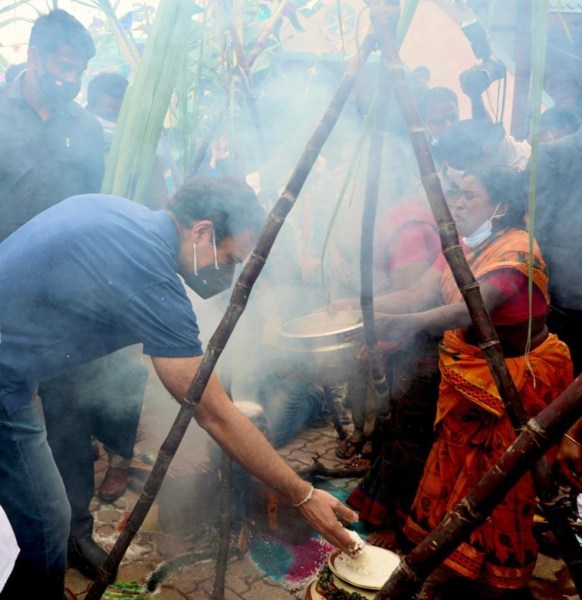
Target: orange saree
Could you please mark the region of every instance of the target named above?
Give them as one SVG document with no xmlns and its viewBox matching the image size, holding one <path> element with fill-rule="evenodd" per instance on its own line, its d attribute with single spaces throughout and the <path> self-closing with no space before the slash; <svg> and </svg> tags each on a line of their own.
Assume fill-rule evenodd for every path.
<svg viewBox="0 0 582 600">
<path fill-rule="evenodd" d="M 465 329 L 447 331 L 439 348 L 439 364 L 441 375 L 436 423 L 436 439 L 431 450 L 404 532 L 413 543 L 418 543 L 434 528 L 451 508 L 470 492 L 516 437 L 480 349 L 463 341 Z M 532 525 L 536 500 L 532 479 L 529 474 L 521 479 L 492 514 L 489 520 L 475 531 L 444 563 L 459 574 L 497 588 L 514 589 L 525 587 L 534 569 L 538 548 L 532 533 Z M 567 347 L 552 334 L 546 340 L 530 352 L 527 358 L 520 356 L 505 359 L 525 408 L 530 415 L 535 415 L 554 399 L 572 380 L 572 367 Z M 506 229 L 486 246 L 466 256 L 477 279 L 495 270 L 515 269 L 527 275 L 529 246 L 527 233 L 516 229 Z M 534 284 L 547 296 L 548 277 L 537 245 L 534 249 Z M 460 302 L 461 296 L 448 269 L 443 275 L 443 294 L 447 303 Z"/>
</svg>

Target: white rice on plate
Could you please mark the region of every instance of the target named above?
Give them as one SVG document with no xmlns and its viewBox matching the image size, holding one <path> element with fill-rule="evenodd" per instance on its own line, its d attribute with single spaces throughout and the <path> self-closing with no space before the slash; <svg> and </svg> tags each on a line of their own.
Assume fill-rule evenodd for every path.
<svg viewBox="0 0 582 600">
<path fill-rule="evenodd" d="M 333 566 L 336 574 L 347 582 L 357 586 L 380 589 L 385 582 L 400 563 L 400 559 L 398 555 L 385 549 L 363 543 L 363 541 L 358 535 L 358 539 L 364 544 L 362 548 L 354 558 L 342 553 L 338 554 L 333 561 Z"/>
</svg>

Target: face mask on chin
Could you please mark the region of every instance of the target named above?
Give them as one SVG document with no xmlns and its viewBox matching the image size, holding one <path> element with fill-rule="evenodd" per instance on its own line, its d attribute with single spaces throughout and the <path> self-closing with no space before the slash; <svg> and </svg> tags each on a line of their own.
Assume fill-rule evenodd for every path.
<svg viewBox="0 0 582 600">
<path fill-rule="evenodd" d="M 214 232 L 213 233 L 214 264 L 200 269 L 197 268 L 197 250 L 195 242 L 193 245 L 193 254 L 194 274 L 183 275 L 183 279 L 187 285 L 203 299 L 207 299 L 216 295 L 230 288 L 233 281 L 235 268 L 235 264 L 219 264 L 217 261 L 217 256 Z"/>
<path fill-rule="evenodd" d="M 471 249 L 475 248 L 481 244 L 485 241 L 491 236 L 492 232 L 492 226 L 491 219 L 488 219 L 480 226 L 469 236 L 462 238 L 467 247 Z"/>
<path fill-rule="evenodd" d="M 481 225 L 469 236 L 461 238 L 468 248 L 473 249 L 477 247 L 487 240 L 492 234 L 492 220 L 504 216 L 496 214 L 500 204 L 498 204 L 495 209 L 491 217 Z"/>
<path fill-rule="evenodd" d="M 36 77 L 36 79 L 43 103 L 50 108 L 58 108 L 64 106 L 73 100 L 79 93 L 81 85 L 80 82 L 67 82 L 60 79 L 45 70 L 43 74 Z"/>
</svg>

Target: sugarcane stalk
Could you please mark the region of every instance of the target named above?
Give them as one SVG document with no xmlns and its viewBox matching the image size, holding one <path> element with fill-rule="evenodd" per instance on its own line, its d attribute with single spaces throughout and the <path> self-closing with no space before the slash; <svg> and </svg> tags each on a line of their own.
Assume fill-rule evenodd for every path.
<svg viewBox="0 0 582 600">
<path fill-rule="evenodd" d="M 372 124 L 369 147 L 366 188 L 361 227 L 360 265 L 361 283 L 360 303 L 362 312 L 364 332 L 370 371 L 377 400 L 377 406 L 387 406 L 389 391 L 382 363 L 374 321 L 373 276 L 373 256 L 375 221 L 378 201 L 379 183 L 382 161 L 387 109 L 389 98 L 389 74 L 384 62 L 381 58 L 377 94 L 373 109 Z M 389 19 L 387 10 L 378 11 L 371 3 L 371 20 L 375 35 L 381 39 L 391 24 L 396 24 L 398 20 L 399 0 L 390 0 L 386 2 L 380 0 L 376 3 L 384 9 L 393 7 L 397 18 Z"/>
<path fill-rule="evenodd" d="M 382 51 L 379 67 L 378 86 L 372 107 L 370 140 L 369 144 L 366 185 L 361 227 L 360 256 L 360 274 L 361 284 L 360 303 L 363 320 L 364 335 L 368 358 L 369 372 L 373 384 L 372 391 L 376 397 L 376 406 L 380 408 L 380 414 L 383 418 L 377 421 L 382 441 L 381 451 L 387 465 L 390 461 L 390 447 L 386 410 L 389 409 L 389 390 L 383 366 L 375 327 L 373 274 L 374 262 L 374 238 L 379 189 L 379 183 L 382 163 L 387 110 L 389 105 L 390 89 L 390 74 L 385 64 L 387 59 Z M 371 12 L 371 21 L 376 37 L 381 40 L 386 34 L 386 30 L 395 26 L 398 21 L 399 7 L 399 0 L 385 2 L 380 0 L 376 2 L 370 2 Z M 392 7 L 395 17 L 390 19 L 387 9 Z M 387 510 L 392 511 L 390 505 Z"/>
<path fill-rule="evenodd" d="M 219 536 L 218 551 L 215 566 L 215 576 L 212 596 L 212 600 L 224 600 L 224 593 L 230 542 L 231 530 L 231 512 L 232 494 L 233 490 L 232 485 L 232 461 L 226 452 L 222 452 L 220 472 L 221 477 L 220 504 L 219 531 Z"/>
<path fill-rule="evenodd" d="M 339 415 L 334 403 L 332 395 L 330 391 L 326 389 L 324 392 L 325 403 L 330 414 L 331 415 L 332 423 L 340 440 L 345 440 L 348 435 L 342 423 L 341 423 Z"/>
<path fill-rule="evenodd" d="M 126 92 L 113 138 L 102 189 L 103 193 L 111 193 L 143 201 L 149 195 L 152 166 L 155 160 L 156 150 L 177 76 L 177 67 L 187 50 L 187 41 L 194 5 L 176 0 L 162 0 L 159 4 L 155 20 L 142 57 L 136 71 L 134 80 Z M 152 72 L 156 72 L 158 76 L 152 78 Z"/>
<path fill-rule="evenodd" d="M 125 60 L 132 69 L 135 69 L 139 61 L 139 54 L 135 42 L 130 33 L 126 34 L 120 25 L 114 9 L 111 4 L 110 0 L 98 0 L 98 6 L 104 13 L 111 26 Z"/>
<path fill-rule="evenodd" d="M 277 202 L 269 214 L 266 224 L 254 250 L 251 255 L 236 284 L 227 310 L 221 322 L 208 344 L 207 349 L 187 395 L 187 401 L 195 405 L 199 402 L 206 382 L 223 347 L 225 341 L 232 331 L 244 309 L 251 289 L 262 268 L 281 226 L 296 200 L 323 145 L 329 136 L 336 122 L 359 73 L 361 67 L 368 57 L 375 43 L 373 34 L 368 34 L 364 40 L 357 56 L 349 64 L 337 90 L 323 118 L 305 148 L 301 158 Z"/>
<path fill-rule="evenodd" d="M 194 86 L 193 116 L 192 121 L 193 125 L 190 137 L 184 151 L 187 156 L 187 161 L 184 159 L 182 172 L 184 177 L 188 175 L 191 168 L 190 160 L 193 150 L 196 146 L 196 137 L 198 134 L 198 129 L 200 122 L 200 102 L 199 93 L 202 88 L 201 84 L 204 62 L 204 56 L 206 47 L 207 31 L 208 3 L 209 0 L 205 0 L 204 5 L 202 28 L 202 33 L 200 37 L 200 46 L 198 54 L 196 73 L 196 78 Z M 185 100 L 186 108 L 188 105 L 188 98 L 186 94 Z"/>
<path fill-rule="evenodd" d="M 396 42 L 398 47 L 400 48 L 403 42 L 419 4 L 419 0 L 405 0 L 403 5 L 402 5 L 400 17 L 398 21 L 396 36 Z"/>
<path fill-rule="evenodd" d="M 194 177 L 203 163 L 210 145 L 215 136 L 216 131 L 223 120 L 228 109 L 229 103 L 228 99 L 227 99 L 220 110 L 216 114 L 209 125 L 206 136 L 202 140 L 199 146 L 190 168 L 189 175 Z"/>
<path fill-rule="evenodd" d="M 510 132 L 517 139 L 524 139 L 528 137 L 529 131 L 529 97 L 532 69 L 531 53 L 532 45 L 532 3 L 528 0 L 518 0 L 518 13 L 520 17 L 517 22 L 517 27 L 515 45 L 515 79 Z"/>
<path fill-rule="evenodd" d="M 528 415 L 524 408 L 504 358 L 501 345 L 481 295 L 479 285 L 475 279 L 461 247 L 456 227 L 449 210 L 436 172 L 427 137 L 421 122 L 406 81 L 403 67 L 389 29 L 380 42 L 382 49 L 389 58 L 395 93 L 408 128 L 422 177 L 422 182 L 438 226 L 444 255 L 450 267 L 458 287 L 467 305 L 473 325 L 480 341 L 479 346 L 486 360 L 505 406 L 507 415 L 518 433 L 527 421 Z M 564 560 L 568 567 L 578 593 L 582 595 L 582 550 L 567 519 L 567 502 L 553 479 L 546 459 L 542 457 L 538 465 L 533 471 L 534 484 L 545 513 L 554 527 L 553 532 L 562 548 Z"/>
<path fill-rule="evenodd" d="M 347 67 L 337 90 L 320 123 L 308 143 L 284 190 L 270 213 L 255 248 L 237 280 L 227 310 L 208 344 L 207 348 L 170 431 L 163 443 L 151 473 L 125 527 L 118 537 L 102 569 L 89 590 L 85 600 L 99 600 L 109 583 L 113 580 L 118 567 L 128 547 L 148 513 L 160 488 L 168 468 L 186 431 L 217 361 L 246 306 L 250 292 L 264 265 L 278 233 L 295 202 L 323 146 L 333 129 L 362 68 L 376 43 L 374 37 L 370 32 L 363 41 L 358 53 Z"/>
<path fill-rule="evenodd" d="M 324 255 L 330 239 L 334 224 L 336 220 L 354 171 L 359 163 L 359 158 L 361 154 L 365 139 L 367 138 L 371 127 L 371 113 L 369 112 L 364 121 L 364 126 L 357 142 L 354 146 L 349 166 L 346 173 L 328 225 L 322 246 L 321 265 L 321 279 L 325 282 L 324 263 Z M 419 0 L 409 0 L 405 5 L 401 16 L 398 22 L 398 36 L 399 44 L 403 41 L 409 28 Z"/>
<path fill-rule="evenodd" d="M 212 600 L 224 600 L 224 592 L 231 533 L 231 528 L 232 484 L 232 460 L 225 451 L 221 451 L 220 480 L 219 515 L 218 528 L 219 532 L 218 549 L 215 565 L 215 576 L 212 596 Z M 232 383 L 231 374 L 229 373 L 228 380 L 223 382 L 224 387 L 227 394 L 232 402 L 231 383 Z"/>
<path fill-rule="evenodd" d="M 264 129 L 257 105 L 256 97 L 253 88 L 251 74 L 250 70 L 251 64 L 247 58 L 241 38 L 235 25 L 234 16 L 234 8 L 231 0 L 218 0 L 217 4 L 219 8 L 224 4 L 223 11 L 227 25 L 230 34 L 240 71 L 240 76 L 244 85 L 246 93 L 246 98 L 249 106 L 260 148 L 262 148 L 264 159 L 268 158 L 271 154 L 271 150 Z M 270 199 L 274 198 L 275 194 L 275 187 L 271 177 L 267 173 L 263 173 L 266 182 L 264 187 L 267 191 L 266 197 Z M 272 207 L 272 200 L 269 200 L 269 207 Z"/>
<path fill-rule="evenodd" d="M 192 176 L 196 174 L 203 162 L 211 142 L 214 137 L 217 128 L 223 120 L 228 108 L 228 101 L 215 116 L 210 125 L 207 134 L 202 140 L 190 167 L 190 175 Z M 255 61 L 258 57 L 264 45 L 271 34 L 285 7 L 288 3 L 288 0 L 283 0 L 259 36 L 255 45 L 248 56 L 247 63 L 247 71 L 250 72 Z"/>
<path fill-rule="evenodd" d="M 526 474 L 553 445 L 557 444 L 573 422 L 582 416 L 582 376 L 580 376 L 535 418 L 530 419 L 517 438 L 469 494 L 450 511 L 430 534 L 403 559 L 398 567 L 376 595 L 374 600 L 410 600 L 420 588 L 423 582 L 456 548 L 460 539 L 465 539 L 487 519 L 494 509 L 521 477 Z"/>
<path fill-rule="evenodd" d="M 275 26 L 281 17 L 283 11 L 286 7 L 289 1 L 290 0 L 282 0 L 277 8 L 270 18 L 266 25 L 259 34 L 255 43 L 248 56 L 249 66 L 250 68 L 252 66 L 259 55 L 268 39 L 271 35 Z"/>
</svg>

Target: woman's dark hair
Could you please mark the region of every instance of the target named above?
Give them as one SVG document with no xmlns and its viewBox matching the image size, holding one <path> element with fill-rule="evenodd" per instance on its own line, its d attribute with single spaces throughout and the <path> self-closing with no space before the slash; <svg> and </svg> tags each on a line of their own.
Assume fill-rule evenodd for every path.
<svg viewBox="0 0 582 600">
<path fill-rule="evenodd" d="M 484 162 L 469 166 L 464 173 L 464 177 L 471 176 L 475 177 L 488 194 L 491 204 L 496 205 L 503 202 L 507 207 L 507 212 L 497 220 L 503 227 L 510 227 L 525 228 L 525 216 L 527 212 L 527 200 L 525 180 L 524 174 L 503 164 L 491 162 Z"/>
<path fill-rule="evenodd" d="M 81 58 L 88 60 L 94 56 L 96 51 L 91 35 L 85 27 L 75 18 L 67 12 L 61 9 L 56 9 L 45 15 L 40 16 L 34 23 L 29 40 L 29 46 L 36 46 L 44 56 L 56 52 L 62 43 L 66 44 L 76 51 Z"/>
<path fill-rule="evenodd" d="M 168 202 L 168 208 L 175 216 L 181 225 L 190 228 L 196 221 L 209 220 L 213 223 L 216 244 L 220 244 L 224 238 L 243 234 L 250 231 L 257 237 L 265 222 L 265 212 L 252 188 L 241 178 L 226 176 L 217 178 L 213 177 L 193 177 L 185 181 L 183 185 Z"/>
</svg>

